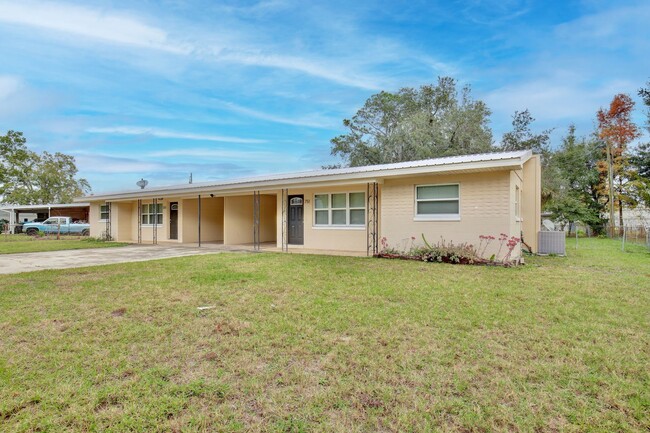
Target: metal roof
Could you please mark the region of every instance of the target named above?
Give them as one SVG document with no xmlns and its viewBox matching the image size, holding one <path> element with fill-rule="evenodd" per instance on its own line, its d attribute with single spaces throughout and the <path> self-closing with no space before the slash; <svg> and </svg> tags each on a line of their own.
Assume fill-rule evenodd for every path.
<svg viewBox="0 0 650 433">
<path fill-rule="evenodd" d="M 249 188 L 280 188 L 301 183 L 312 184 L 322 182 L 335 181 L 343 183 L 346 181 L 376 179 L 413 174 L 440 173 L 473 170 L 488 170 L 513 168 L 520 166 L 532 156 L 532 151 L 528 150 L 517 151 L 466 155 L 387 164 L 296 172 L 234 179 L 225 181 L 214 181 L 188 184 L 188 183 L 151 188 L 130 190 L 91 195 L 76 199 L 87 201 L 153 197 L 165 195 L 178 195 L 186 193 L 219 192 L 225 192 Z"/>
</svg>

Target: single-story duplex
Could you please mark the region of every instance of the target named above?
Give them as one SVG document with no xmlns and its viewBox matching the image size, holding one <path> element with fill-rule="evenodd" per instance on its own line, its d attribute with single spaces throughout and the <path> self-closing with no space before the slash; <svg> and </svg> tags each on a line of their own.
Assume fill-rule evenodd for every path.
<svg viewBox="0 0 650 433">
<path fill-rule="evenodd" d="M 376 254 L 381 247 L 382 239 L 392 246 L 407 245 L 414 237 L 418 243 L 423 233 L 430 242 L 441 240 L 478 244 L 480 235 L 522 236 L 533 251 L 537 251 L 537 235 L 540 227 L 541 187 L 540 158 L 529 150 L 449 157 L 391 164 L 280 174 L 218 182 L 195 183 L 86 196 L 78 200 L 90 202 L 91 237 L 108 235 L 116 241 L 144 243 L 170 242 L 203 245 L 207 243 L 260 246 L 286 251 L 298 249 Z M 512 256 L 520 255 L 519 247 Z"/>
</svg>

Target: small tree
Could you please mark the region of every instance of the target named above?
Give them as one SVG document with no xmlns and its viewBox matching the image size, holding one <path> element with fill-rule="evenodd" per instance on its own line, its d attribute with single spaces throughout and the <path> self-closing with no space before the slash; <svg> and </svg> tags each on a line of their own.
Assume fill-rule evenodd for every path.
<svg viewBox="0 0 650 433">
<path fill-rule="evenodd" d="M 639 202 L 643 203 L 646 207 L 650 207 L 650 143 L 646 143 L 640 145 L 635 149 L 630 158 L 630 162 L 636 175 L 633 180 L 633 186 L 636 192 L 637 198 Z"/>
<path fill-rule="evenodd" d="M 645 143 L 639 145 L 632 154 L 630 161 L 636 171 L 637 175 L 635 181 L 635 185 L 639 201 L 643 203 L 646 207 L 650 207 L 650 143 Z M 650 133 L 650 81 L 648 81 L 645 88 L 640 88 L 638 94 L 642 99 L 646 109 L 646 128 Z"/>
<path fill-rule="evenodd" d="M 594 138 L 587 139 L 583 138 L 578 139 L 575 134 L 575 127 L 571 125 L 559 148 L 554 152 L 550 152 L 546 173 L 548 189 L 548 198 L 545 209 L 552 212 L 556 220 L 564 224 L 580 221 L 588 225 L 596 232 L 600 232 L 605 223 L 601 217 L 603 206 L 599 189 L 600 178 L 597 166 L 602 153 L 602 142 Z"/>
<path fill-rule="evenodd" d="M 635 206 L 636 200 L 630 190 L 632 186 L 629 182 L 634 176 L 630 169 L 629 156 L 627 150 L 629 143 L 639 136 L 638 127 L 631 121 L 631 114 L 634 108 L 634 101 L 627 94 L 616 94 L 607 110 L 601 108 L 597 113 L 599 136 L 606 144 L 605 154 L 606 160 L 599 163 L 599 171 L 607 173 L 607 182 L 604 186 L 608 194 L 608 202 L 610 218 L 609 224 L 614 225 L 614 209 L 618 206 L 619 216 L 619 223 L 622 231 L 623 223 L 623 209 L 626 204 Z"/>
<path fill-rule="evenodd" d="M 511 131 L 505 133 L 502 138 L 501 147 L 502 151 L 531 150 L 537 154 L 545 155 L 549 153 L 550 135 L 553 130 L 544 130 L 539 133 L 534 133 L 530 127 L 535 120 L 530 113 L 528 109 L 521 111 L 515 111 L 513 118 Z"/>
</svg>

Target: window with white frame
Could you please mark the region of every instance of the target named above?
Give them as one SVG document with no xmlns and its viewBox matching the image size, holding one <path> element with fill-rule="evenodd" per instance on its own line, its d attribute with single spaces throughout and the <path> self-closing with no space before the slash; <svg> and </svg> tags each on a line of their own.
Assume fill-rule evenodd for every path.
<svg viewBox="0 0 650 433">
<path fill-rule="evenodd" d="M 351 192 L 344 193 L 318 194 L 314 195 L 314 226 L 364 226 L 366 219 L 365 192 Z"/>
<path fill-rule="evenodd" d="M 519 186 L 516 186 L 515 193 L 515 216 L 516 218 L 520 218 L 521 210 L 520 212 L 521 200 L 521 191 Z"/>
<path fill-rule="evenodd" d="M 100 220 L 105 221 L 109 219 L 110 218 L 109 205 L 105 204 L 107 205 L 100 205 Z"/>
<path fill-rule="evenodd" d="M 156 224 L 160 225 L 163 221 L 162 210 L 162 204 L 158 204 L 155 206 L 152 204 L 142 204 L 142 224 L 147 225 L 151 225 Z"/>
<path fill-rule="evenodd" d="M 416 219 L 427 220 L 456 220 L 460 218 L 460 189 L 459 184 L 445 184 L 443 185 L 422 185 L 416 186 L 416 201 L 415 205 Z"/>
</svg>

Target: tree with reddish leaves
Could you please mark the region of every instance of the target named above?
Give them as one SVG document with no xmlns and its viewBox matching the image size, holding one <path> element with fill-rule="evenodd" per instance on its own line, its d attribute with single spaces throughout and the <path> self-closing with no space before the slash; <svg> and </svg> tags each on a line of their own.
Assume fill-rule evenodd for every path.
<svg viewBox="0 0 650 433">
<path fill-rule="evenodd" d="M 627 149 L 629 144 L 640 135 L 637 127 L 631 119 L 631 115 L 635 104 L 628 94 L 617 94 L 613 99 L 608 109 L 601 108 L 597 113 L 599 137 L 606 143 L 605 153 L 606 160 L 599 163 L 598 168 L 602 175 L 606 174 L 607 182 L 603 182 L 602 186 L 607 192 L 610 215 L 609 226 L 614 226 L 614 210 L 618 207 L 620 230 L 624 225 L 623 218 L 623 207 L 627 205 L 636 206 L 636 200 L 630 190 L 630 180 L 635 176 L 631 171 Z"/>
</svg>

